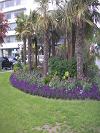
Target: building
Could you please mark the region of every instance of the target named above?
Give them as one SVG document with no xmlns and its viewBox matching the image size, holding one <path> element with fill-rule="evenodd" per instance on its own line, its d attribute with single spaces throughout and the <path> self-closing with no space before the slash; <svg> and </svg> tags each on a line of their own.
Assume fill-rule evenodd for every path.
<svg viewBox="0 0 100 133">
<path fill-rule="evenodd" d="M 17 41 L 16 38 L 15 30 L 14 30 L 16 27 L 16 16 L 17 16 L 21 13 L 29 14 L 31 8 L 34 9 L 36 8 L 36 2 L 35 4 L 34 0 L 0 0 L 0 9 L 3 13 L 4 11 L 5 16 L 9 23 L 9 27 L 8 32 L 4 40 L 4 44 L 3 42 L 2 46 L 0 46 L 0 56 L 15 56 L 15 54 L 19 53 L 20 49 L 22 45 L 22 42 Z"/>
<path fill-rule="evenodd" d="M 4 38 L 4 43 L 3 43 L 1 47 L 0 45 L 0 56 L 15 56 L 15 54 L 19 53 L 21 49 L 22 45 L 22 42 L 20 42 L 17 40 L 16 39 L 15 29 L 16 27 L 16 16 L 17 16 L 21 13 L 29 14 L 30 12 L 30 10 L 34 10 L 39 7 L 39 4 L 37 3 L 33 0 L 0 0 L 0 9 L 5 15 L 5 16 L 9 23 L 9 27 L 8 32 L 6 35 L 5 40 Z M 54 5 L 52 5 L 52 1 L 50 4 L 49 2 L 49 10 L 53 10 L 54 9 Z"/>
</svg>

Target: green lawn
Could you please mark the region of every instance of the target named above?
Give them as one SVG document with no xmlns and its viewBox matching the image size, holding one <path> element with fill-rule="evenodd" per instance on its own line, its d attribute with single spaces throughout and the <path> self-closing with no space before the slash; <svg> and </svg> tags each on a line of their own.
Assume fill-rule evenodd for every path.
<svg viewBox="0 0 100 133">
<path fill-rule="evenodd" d="M 73 101 L 55 100 L 43 98 L 26 94 L 14 88 L 10 85 L 9 80 L 10 73 L 0 73 L 0 133 L 50 133 L 51 130 L 51 133 L 100 133 L 100 102 L 96 101 Z"/>
</svg>

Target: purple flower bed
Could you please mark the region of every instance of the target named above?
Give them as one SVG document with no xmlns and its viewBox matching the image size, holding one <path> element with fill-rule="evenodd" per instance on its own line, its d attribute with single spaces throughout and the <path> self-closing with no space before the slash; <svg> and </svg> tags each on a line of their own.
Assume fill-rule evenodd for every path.
<svg viewBox="0 0 100 133">
<path fill-rule="evenodd" d="M 88 90 L 82 90 L 84 89 L 80 86 L 77 87 L 71 90 L 66 89 L 64 88 L 60 89 L 56 89 L 55 87 L 55 89 L 51 88 L 48 86 L 40 86 L 36 84 L 30 84 L 27 82 L 26 81 L 17 79 L 16 75 L 14 74 L 12 74 L 10 78 L 10 81 L 11 83 L 14 87 L 19 89 L 27 93 L 29 93 L 33 95 L 36 95 L 50 98 L 54 98 L 59 99 L 57 98 L 64 99 L 87 99 L 100 100 L 100 93 L 99 89 L 97 85 L 92 85 L 90 89 Z"/>
</svg>

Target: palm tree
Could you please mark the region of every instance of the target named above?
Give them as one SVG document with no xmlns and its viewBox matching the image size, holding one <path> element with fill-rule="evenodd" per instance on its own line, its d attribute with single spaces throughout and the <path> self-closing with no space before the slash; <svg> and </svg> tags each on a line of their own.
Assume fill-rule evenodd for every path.
<svg viewBox="0 0 100 133">
<path fill-rule="evenodd" d="M 27 37 L 25 33 L 22 32 L 25 30 L 25 25 L 27 21 L 27 18 L 28 16 L 22 13 L 18 16 L 17 17 L 16 22 L 17 26 L 15 30 L 16 31 L 17 37 L 18 40 L 22 40 L 23 42 L 23 57 L 24 63 L 26 66 L 26 41 Z"/>
<path fill-rule="evenodd" d="M 56 20 L 58 21 L 58 24 L 60 32 L 61 32 L 62 29 L 63 33 L 62 31 L 62 35 L 64 38 L 64 50 L 66 60 L 68 57 L 67 51 L 68 53 L 67 48 L 67 41 L 68 43 L 67 38 L 67 20 L 66 7 L 67 4 L 65 3 L 61 4 L 63 5 L 60 4 L 59 6 L 60 1 L 61 3 L 63 2 L 58 0 L 57 3 L 58 8 L 56 12 L 56 18 L 57 16 Z"/>
<path fill-rule="evenodd" d="M 38 64 L 38 59 L 37 59 L 37 56 L 38 56 L 38 45 L 37 45 L 37 37 L 35 33 L 33 34 L 33 36 L 32 36 L 32 44 L 33 46 L 32 48 L 35 53 L 35 64 L 34 65 L 36 68 Z M 33 58 L 34 58 L 34 55 L 33 55 Z M 35 49 L 35 51 L 34 50 Z M 34 54 L 34 53 L 33 53 Z"/>
<path fill-rule="evenodd" d="M 16 23 L 17 23 L 16 31 L 17 35 L 17 38 L 23 40 L 24 44 L 23 47 L 24 45 L 24 53 L 23 51 L 24 55 L 24 64 L 26 64 L 26 40 L 28 40 L 28 58 L 29 70 L 31 74 L 32 65 L 31 62 L 31 35 L 33 32 L 33 28 L 32 24 L 29 20 L 29 17 L 27 15 L 21 14 L 17 17 Z"/>
<path fill-rule="evenodd" d="M 30 11 L 29 20 L 30 21 L 32 26 L 34 30 L 34 31 L 32 31 L 31 35 L 32 33 L 32 45 L 35 45 L 35 64 L 34 65 L 36 68 L 38 64 L 37 59 L 38 51 L 37 40 L 37 36 L 35 30 L 36 30 L 36 25 L 39 14 L 35 11 Z M 34 60 L 34 53 L 31 54 L 33 54 L 33 58 Z M 34 61 L 33 61 L 33 62 L 34 62 Z"/>
<path fill-rule="evenodd" d="M 91 6 L 94 1 L 95 0 L 90 0 L 92 1 L 81 1 L 78 3 L 78 7 L 76 17 L 76 24 L 77 28 L 76 37 L 76 50 L 77 64 L 77 76 L 79 79 L 82 78 L 83 74 L 83 52 L 82 52 L 84 45 L 85 33 L 84 35 L 85 31 L 86 30 L 84 30 L 86 26 L 86 22 L 89 22 L 87 23 L 92 24 L 92 21 L 88 20 L 90 19 L 86 17 L 86 12 L 90 11 L 89 10 L 89 6 Z"/>
<path fill-rule="evenodd" d="M 86 25 L 85 23 L 87 22 L 93 26 L 93 24 L 86 15 L 86 13 L 91 13 L 89 11 L 89 6 L 90 6 L 96 1 L 98 0 L 89 0 L 91 1 L 85 0 L 71 0 L 67 2 L 67 7 L 66 12 L 67 16 L 65 17 L 69 18 L 67 20 L 68 23 L 70 19 L 70 23 L 74 24 L 73 23 L 75 24 L 71 26 L 73 31 L 73 26 L 77 28 L 76 29 L 74 32 L 74 36 L 76 36 L 74 40 L 76 41 L 75 45 L 75 49 L 77 64 L 77 78 L 81 79 L 83 76 L 83 49 L 84 45 L 85 33 L 84 35 L 85 31 L 85 29 L 84 31 Z M 62 2 L 59 0 L 57 2 L 58 5 L 59 3 L 59 1 Z M 73 34 L 70 35 L 73 36 Z M 87 14 L 89 15 L 91 14 Z M 67 30 L 68 32 L 68 29 Z"/>
<path fill-rule="evenodd" d="M 29 70 L 31 74 L 32 66 L 32 41 L 33 35 L 35 28 L 35 26 L 37 15 L 35 12 L 30 12 L 30 15 L 28 16 L 24 14 L 20 14 L 20 16 L 18 16 L 16 22 L 17 23 L 16 32 L 19 34 L 17 36 L 18 38 L 23 40 L 24 44 L 23 47 L 24 45 L 24 64 L 26 64 L 26 41 L 28 41 L 28 58 Z"/>
<path fill-rule="evenodd" d="M 37 0 L 35 1 L 39 2 L 40 6 L 40 10 L 38 11 L 41 11 L 41 16 L 39 16 L 38 23 L 37 23 L 39 28 L 39 25 L 41 28 L 41 25 L 44 32 L 44 48 L 43 46 L 44 50 L 44 57 L 43 72 L 44 76 L 46 76 L 48 72 L 48 50 L 49 52 L 48 48 L 49 50 L 48 40 L 49 36 L 48 27 L 48 0 L 43 0 L 39 1 L 41 0 Z"/>
<path fill-rule="evenodd" d="M 61 37 L 64 29 L 62 25 L 62 15 L 60 11 L 61 10 L 55 10 L 57 11 L 52 11 L 51 15 L 50 16 L 50 21 L 51 27 L 50 25 L 51 37 L 51 44 L 52 52 L 52 56 L 55 56 L 56 54 L 55 48 L 55 44 L 57 44 L 57 43 Z M 65 47 L 65 52 L 66 50 L 66 45 Z"/>
<path fill-rule="evenodd" d="M 32 36 L 34 32 L 34 29 L 33 24 L 28 17 L 25 27 L 25 28 L 23 32 L 23 35 L 24 33 L 27 37 L 28 43 L 28 59 L 29 69 L 30 74 L 32 70 Z"/>
<path fill-rule="evenodd" d="M 60 13 L 59 14 L 61 21 L 60 19 L 61 23 L 60 21 L 60 26 L 63 30 L 64 42 L 65 51 L 67 59 L 70 60 L 75 54 L 74 55 L 75 51 L 74 53 L 75 49 L 75 26 L 73 22 L 72 21 L 72 17 L 71 17 L 69 9 L 70 9 L 70 6 L 67 1 L 63 1 L 59 0 L 55 3 L 57 3 L 58 9 Z"/>
<path fill-rule="evenodd" d="M 55 48 L 55 44 L 59 41 L 60 36 L 59 31 L 60 27 L 59 29 L 58 21 L 56 17 L 56 11 L 52 11 L 48 13 L 48 38 L 49 42 L 48 40 L 49 46 L 49 58 L 51 56 L 51 52 L 52 52 L 52 56 L 55 56 L 56 54 Z"/>
</svg>

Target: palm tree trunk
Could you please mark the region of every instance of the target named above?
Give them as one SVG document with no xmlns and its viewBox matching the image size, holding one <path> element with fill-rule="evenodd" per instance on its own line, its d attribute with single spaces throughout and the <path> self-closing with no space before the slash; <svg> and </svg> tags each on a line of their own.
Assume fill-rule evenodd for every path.
<svg viewBox="0 0 100 133">
<path fill-rule="evenodd" d="M 26 38 L 23 38 L 23 57 L 24 65 L 26 65 Z"/>
<path fill-rule="evenodd" d="M 54 57 L 56 55 L 55 48 L 55 41 L 52 40 L 52 56 Z"/>
<path fill-rule="evenodd" d="M 52 56 L 54 57 L 56 55 L 55 46 L 55 37 L 54 39 L 55 34 L 52 29 L 51 41 L 52 51 Z"/>
<path fill-rule="evenodd" d="M 76 27 L 75 23 L 72 23 L 72 57 L 76 56 L 75 55 L 75 48 L 76 36 Z"/>
<path fill-rule="evenodd" d="M 69 61 L 72 57 L 72 35 L 71 31 L 68 31 L 67 33 L 67 37 L 68 49 L 68 53 L 67 51 L 68 55 L 68 59 Z"/>
<path fill-rule="evenodd" d="M 31 44 L 32 40 L 31 42 L 31 37 L 29 35 L 28 40 L 28 61 L 29 67 L 29 71 L 31 74 L 32 66 L 32 58 L 31 60 L 32 56 L 32 48 Z"/>
<path fill-rule="evenodd" d="M 44 72 L 44 76 L 47 76 L 48 70 L 48 40 L 47 33 L 45 33 L 44 38 L 44 62 L 43 66 Z"/>
<path fill-rule="evenodd" d="M 64 36 L 64 47 L 65 59 L 68 59 L 68 55 L 67 42 L 67 31 L 66 22 L 64 26 L 65 31 Z"/>
<path fill-rule="evenodd" d="M 44 26 L 44 60 L 43 69 L 43 73 L 44 77 L 46 77 L 48 73 L 48 52 L 49 48 L 48 43 L 48 32 L 47 28 L 48 30 L 47 19 L 47 10 L 45 6 L 44 9 L 44 21 L 45 19 Z"/>
<path fill-rule="evenodd" d="M 38 64 L 38 59 L 37 58 L 38 54 L 38 50 L 37 41 L 35 41 L 35 64 L 36 68 Z"/>
<path fill-rule="evenodd" d="M 49 42 L 49 59 L 51 55 L 51 44 Z"/>
<path fill-rule="evenodd" d="M 77 26 L 76 39 L 75 49 L 77 64 L 77 77 L 78 79 L 82 79 L 83 77 L 83 25 L 82 27 L 83 23 L 81 20 L 78 20 L 77 22 Z"/>
</svg>

